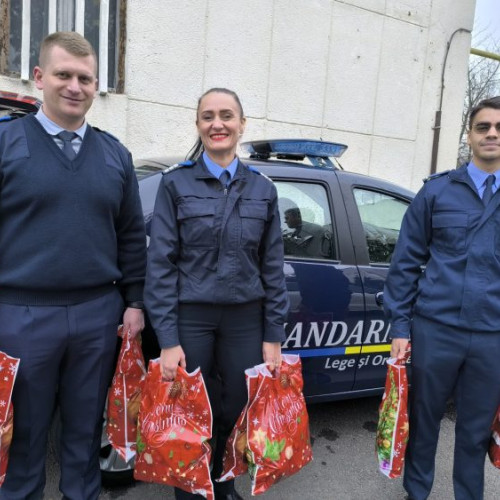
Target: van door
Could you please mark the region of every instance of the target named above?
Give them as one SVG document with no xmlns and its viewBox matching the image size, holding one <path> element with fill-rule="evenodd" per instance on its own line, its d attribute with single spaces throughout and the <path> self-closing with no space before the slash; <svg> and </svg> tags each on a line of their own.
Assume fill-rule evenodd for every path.
<svg viewBox="0 0 500 500">
<path fill-rule="evenodd" d="M 352 219 L 359 217 L 359 222 L 353 221 L 351 228 L 360 228 L 355 236 L 359 259 L 358 267 L 364 287 L 366 313 L 362 346 L 355 376 L 354 391 L 360 391 L 384 387 L 386 372 L 386 362 L 390 355 L 390 340 L 389 325 L 383 312 L 383 289 L 394 248 L 398 238 L 401 224 L 410 201 L 395 193 L 367 186 L 353 186 L 352 191 L 356 207 L 350 215 Z"/>
<path fill-rule="evenodd" d="M 349 394 L 353 386 L 358 355 L 358 351 L 346 345 L 355 337 L 362 337 L 364 310 L 364 299 L 360 275 L 355 265 L 343 262 L 342 257 L 349 253 L 352 261 L 352 245 L 345 228 L 346 216 L 336 177 L 329 174 L 328 181 L 314 180 L 275 179 L 279 197 L 279 206 L 285 253 L 285 274 L 291 305 L 286 330 L 287 338 L 283 345 L 284 352 L 300 354 L 303 366 L 304 392 L 308 400 L 320 400 Z"/>
</svg>

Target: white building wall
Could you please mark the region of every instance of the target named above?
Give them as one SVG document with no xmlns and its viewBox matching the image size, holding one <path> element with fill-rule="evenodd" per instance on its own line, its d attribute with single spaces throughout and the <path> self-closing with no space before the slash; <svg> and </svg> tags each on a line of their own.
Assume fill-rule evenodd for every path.
<svg viewBox="0 0 500 500">
<path fill-rule="evenodd" d="M 248 120 L 244 140 L 283 137 L 320 138 L 349 144 L 341 163 L 347 169 L 388 179 L 416 190 L 430 170 L 434 117 L 440 103 L 442 68 L 448 42 L 456 29 L 472 30 L 475 0 L 183 0 L 129 0 L 127 19 L 126 94 L 98 96 L 89 116 L 92 123 L 118 136 L 137 158 L 169 154 L 185 154 L 196 139 L 195 112 L 198 97 L 207 89 L 216 86 L 230 87 L 240 95 Z M 452 38 L 444 76 L 443 111 L 437 171 L 454 167 L 455 162 L 471 35 L 461 30 Z M 0 76 L 0 89 L 39 95 L 31 84 Z"/>
</svg>

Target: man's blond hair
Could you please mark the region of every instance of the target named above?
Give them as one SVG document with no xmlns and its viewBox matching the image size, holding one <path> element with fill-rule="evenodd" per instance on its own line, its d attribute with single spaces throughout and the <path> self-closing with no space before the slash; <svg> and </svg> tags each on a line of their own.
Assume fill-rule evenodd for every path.
<svg viewBox="0 0 500 500">
<path fill-rule="evenodd" d="M 80 57 L 92 56 L 97 64 L 97 56 L 90 42 L 77 32 L 55 32 L 45 37 L 41 44 L 39 56 L 39 64 L 42 69 L 47 62 L 52 48 L 57 45 L 62 48 L 72 55 Z"/>
</svg>

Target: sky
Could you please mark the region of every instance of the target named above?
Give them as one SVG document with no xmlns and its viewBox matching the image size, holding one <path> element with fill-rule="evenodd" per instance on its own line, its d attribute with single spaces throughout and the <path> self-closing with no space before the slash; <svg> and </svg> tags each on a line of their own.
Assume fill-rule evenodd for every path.
<svg viewBox="0 0 500 500">
<path fill-rule="evenodd" d="M 488 45 L 492 46 L 496 45 L 500 45 L 500 0 L 476 0 L 476 5 L 473 35 L 473 41 L 482 41 L 481 45 Z M 486 38 L 489 34 L 493 39 L 489 40 L 479 40 Z"/>
</svg>

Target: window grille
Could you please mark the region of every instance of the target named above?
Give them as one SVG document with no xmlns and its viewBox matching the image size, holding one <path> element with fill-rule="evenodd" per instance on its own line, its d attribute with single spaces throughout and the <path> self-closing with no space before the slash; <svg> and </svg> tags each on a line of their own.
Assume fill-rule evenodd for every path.
<svg viewBox="0 0 500 500">
<path fill-rule="evenodd" d="M 123 50 L 125 37 L 126 0 L 8 0 L 3 2 L 0 11 L 0 73 L 18 75 L 25 81 L 29 80 L 32 76 L 34 66 L 38 64 L 38 54 L 41 41 L 49 33 L 56 31 L 77 31 L 87 38 L 95 48 L 98 58 L 99 93 L 106 93 L 109 88 L 114 88 L 119 92 L 123 92 L 124 56 Z"/>
</svg>

